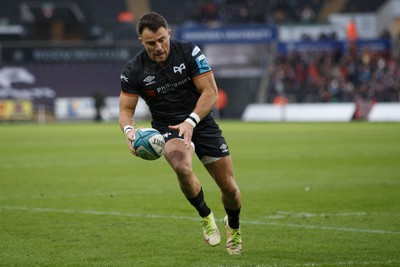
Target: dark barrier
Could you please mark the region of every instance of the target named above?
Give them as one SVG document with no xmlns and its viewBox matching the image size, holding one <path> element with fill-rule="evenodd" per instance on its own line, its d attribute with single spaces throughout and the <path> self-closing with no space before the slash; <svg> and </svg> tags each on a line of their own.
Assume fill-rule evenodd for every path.
<svg viewBox="0 0 400 267">
<path fill-rule="evenodd" d="M 128 60 L 142 48 L 138 45 L 121 47 L 79 46 L 28 46 L 21 45 L 17 46 L 11 44 L 0 47 L 1 51 L 0 78 L 0 99 L 24 99 L 29 100 L 36 104 L 40 103 L 49 106 L 53 105 L 55 97 L 83 97 L 92 96 L 96 93 L 100 92 L 105 95 L 110 96 L 118 96 L 120 91 L 119 86 L 120 72 Z"/>
<path fill-rule="evenodd" d="M 13 46 L 3 46 L 1 50 L 2 60 L 3 65 L 11 64 L 30 63 L 103 63 L 126 62 L 139 50 L 139 47 L 98 47 L 94 46 L 90 47 L 69 47 L 65 46 L 47 47 L 25 47 L 21 46 L 17 47 Z"/>
<path fill-rule="evenodd" d="M 97 92 L 102 92 L 106 95 L 115 96 L 119 94 L 119 79 L 120 73 L 125 63 L 120 63 L 96 64 L 92 63 L 84 64 L 48 64 L 30 63 L 0 68 L 0 99 L 26 99 L 34 101 L 36 103 L 50 103 L 57 97 L 71 97 L 90 96 Z"/>
</svg>

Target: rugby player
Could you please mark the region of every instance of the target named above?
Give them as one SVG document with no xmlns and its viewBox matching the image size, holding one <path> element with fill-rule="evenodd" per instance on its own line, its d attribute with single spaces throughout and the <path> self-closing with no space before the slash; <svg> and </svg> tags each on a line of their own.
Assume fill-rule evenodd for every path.
<svg viewBox="0 0 400 267">
<path fill-rule="evenodd" d="M 145 14 L 140 20 L 137 26 L 137 32 L 144 49 L 130 60 L 123 69 L 121 75 L 121 85 L 119 123 L 121 130 L 125 133 L 131 154 L 137 155 L 132 146 L 136 130 L 134 126 L 134 113 L 140 96 L 149 107 L 152 118 L 152 127 L 158 130 L 165 137 L 164 157 L 177 175 L 178 180 L 181 190 L 187 199 L 199 213 L 205 241 L 211 246 L 215 246 L 220 243 L 221 237 L 212 211 L 206 203 L 201 184 L 198 178 L 192 170 L 192 161 L 195 153 L 221 191 L 221 199 L 226 215 L 223 221 L 227 232 L 226 250 L 231 255 L 241 254 L 242 244 L 239 216 L 241 208 L 241 194 L 234 177 L 233 164 L 228 145 L 219 126 L 213 117 L 212 110 L 217 100 L 218 92 L 213 72 L 200 48 L 193 43 L 170 39 L 171 31 L 165 18 L 157 13 L 151 12 Z"/>
</svg>

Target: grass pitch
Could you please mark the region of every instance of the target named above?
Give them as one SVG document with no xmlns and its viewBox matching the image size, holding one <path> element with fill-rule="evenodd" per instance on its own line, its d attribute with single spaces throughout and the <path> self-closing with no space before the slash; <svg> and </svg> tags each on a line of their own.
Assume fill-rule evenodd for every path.
<svg viewBox="0 0 400 267">
<path fill-rule="evenodd" d="M 320 266 L 400 266 L 400 124 L 350 123 L 250 123 L 221 121 L 221 126 L 230 146 L 235 168 L 235 173 L 243 196 L 242 219 L 243 255 L 230 257 L 224 249 L 225 235 L 222 223 L 224 212 L 219 200 L 219 190 L 199 162 L 195 159 L 194 170 L 202 182 L 208 204 L 214 210 L 222 235 L 222 245 L 212 248 L 207 246 L 203 240 L 198 216 L 180 191 L 175 177 L 164 159 L 148 162 L 131 156 L 117 124 L 0 125 L 0 266 Z M 141 126 L 150 126 L 145 122 L 140 122 Z"/>
</svg>

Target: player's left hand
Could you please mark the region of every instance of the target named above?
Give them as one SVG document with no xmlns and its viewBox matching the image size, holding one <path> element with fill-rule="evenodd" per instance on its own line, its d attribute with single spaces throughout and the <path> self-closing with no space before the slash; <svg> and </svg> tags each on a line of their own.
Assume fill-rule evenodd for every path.
<svg viewBox="0 0 400 267">
<path fill-rule="evenodd" d="M 180 137 L 183 136 L 184 143 L 188 149 L 190 148 L 193 131 L 194 127 L 189 123 L 185 121 L 177 125 L 169 126 L 170 129 L 175 130 L 179 130 L 179 134 L 178 134 Z"/>
</svg>

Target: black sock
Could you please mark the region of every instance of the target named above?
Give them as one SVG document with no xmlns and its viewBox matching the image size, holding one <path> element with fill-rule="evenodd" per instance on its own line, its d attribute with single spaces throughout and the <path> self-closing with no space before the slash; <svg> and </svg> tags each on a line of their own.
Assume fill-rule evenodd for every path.
<svg viewBox="0 0 400 267">
<path fill-rule="evenodd" d="M 201 189 L 198 195 L 194 198 L 187 198 L 190 203 L 195 207 L 201 217 L 205 217 L 209 215 L 211 213 L 211 209 L 209 208 L 204 200 L 204 196 L 202 188 Z"/>
<path fill-rule="evenodd" d="M 235 229 L 239 229 L 239 224 L 240 226 L 239 220 L 239 216 L 241 208 L 240 208 L 236 210 L 229 210 L 225 208 L 225 210 L 228 216 L 228 223 L 230 228 Z"/>
</svg>

